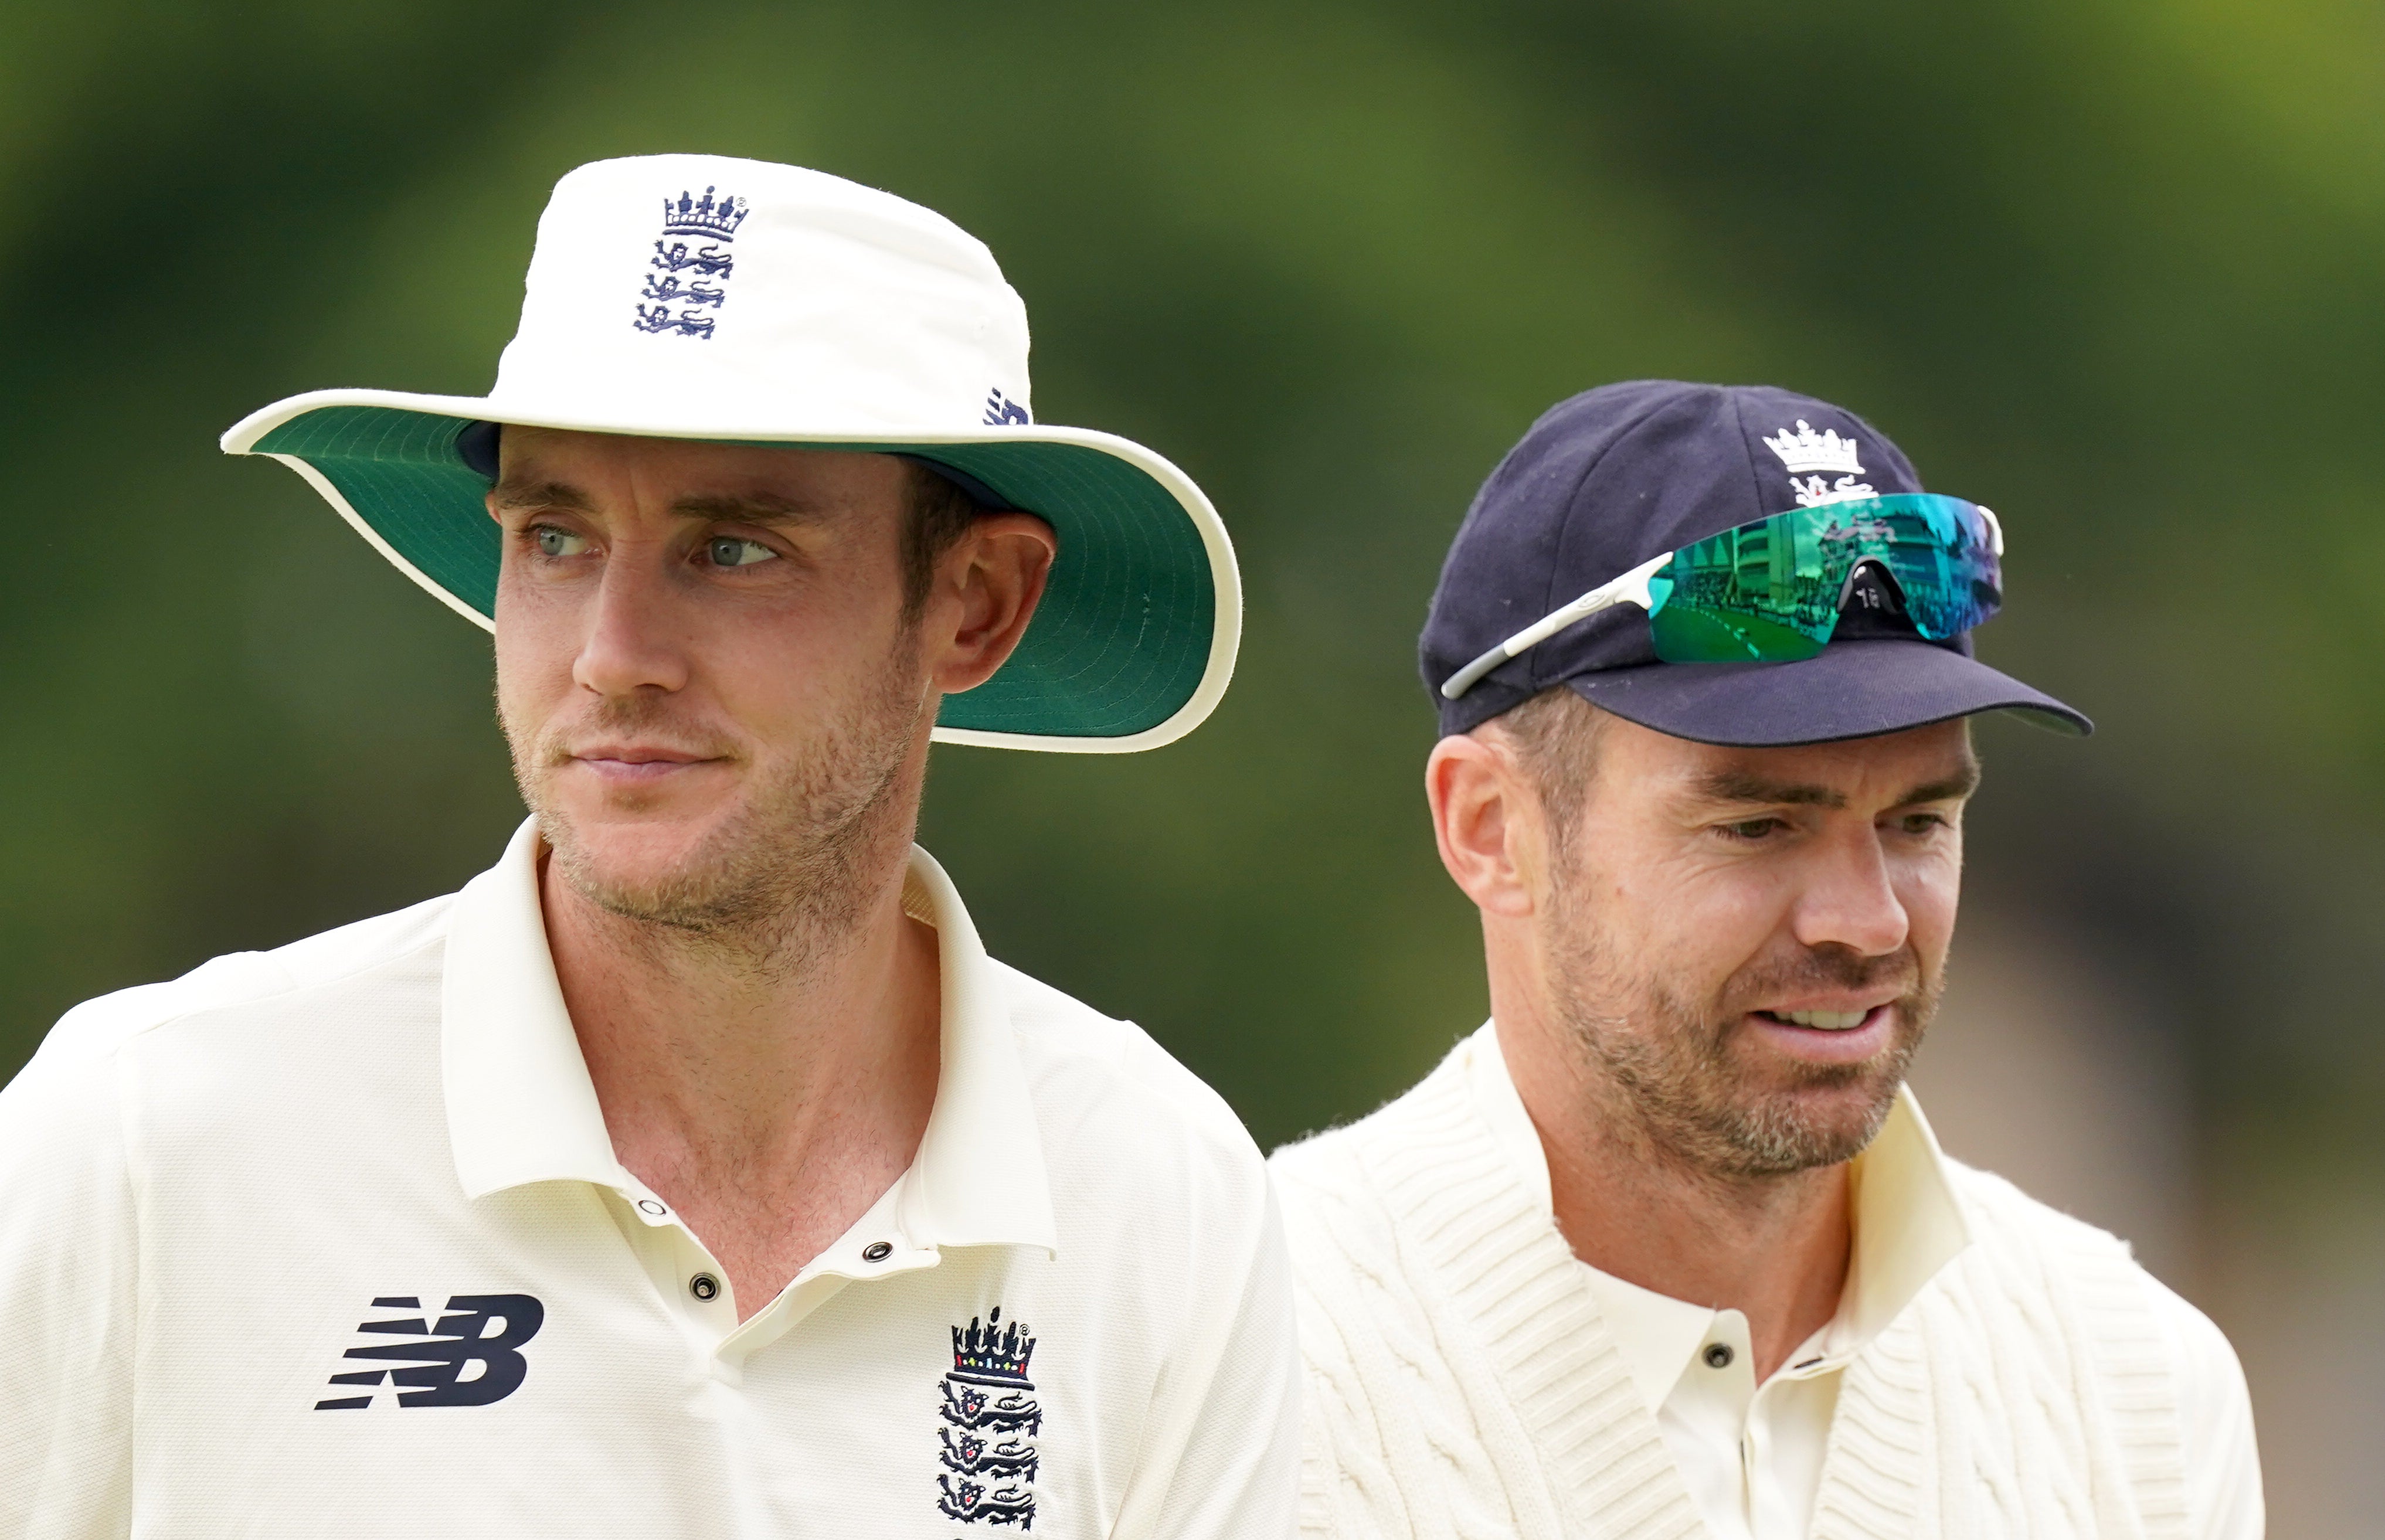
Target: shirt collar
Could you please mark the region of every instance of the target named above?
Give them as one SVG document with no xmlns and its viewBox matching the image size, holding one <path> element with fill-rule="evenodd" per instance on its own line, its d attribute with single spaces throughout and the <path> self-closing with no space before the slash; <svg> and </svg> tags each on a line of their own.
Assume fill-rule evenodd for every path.
<svg viewBox="0 0 2385 1540">
<path fill-rule="evenodd" d="M 1968 1245 L 1970 1237 L 1942 1152 L 1909 1087 L 1902 1087 L 1878 1136 L 1850 1165 L 1853 1252 L 1840 1310 L 1822 1338 L 1828 1360 L 1842 1362 L 1884 1330 L 1941 1270 Z M 1710 1331 L 1715 1310 L 1648 1290 L 1585 1265 L 1602 1314 L 1648 1405 L 1662 1403 Z M 1539 1212 L 1553 1219 L 1553 1197 L 1545 1152 L 1505 1065 L 1493 1024 L 1487 1024 L 1455 1050 L 1463 1057 L 1472 1099 Z"/>
<path fill-rule="evenodd" d="M 466 884 L 451 909 L 443 988 L 443 1076 L 452 1149 L 462 1191 L 471 1199 L 528 1183 L 575 1179 L 619 1191 L 650 1223 L 668 1222 L 668 1209 L 618 1161 L 556 976 L 540 900 L 541 840 L 532 819 L 519 827 L 497 865 Z M 942 988 L 941 1061 L 936 1096 L 918 1150 L 893 1194 L 898 1220 L 908 1239 L 928 1247 L 1017 1244 L 1056 1252 L 1049 1185 L 1036 1117 L 999 980 L 950 877 L 926 851 L 913 848 L 903 896 L 904 913 L 937 929 Z"/>
</svg>

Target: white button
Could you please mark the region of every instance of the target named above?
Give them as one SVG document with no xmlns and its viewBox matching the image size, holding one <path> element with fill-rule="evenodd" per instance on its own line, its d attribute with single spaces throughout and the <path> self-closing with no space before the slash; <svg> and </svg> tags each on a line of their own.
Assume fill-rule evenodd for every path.
<svg viewBox="0 0 2385 1540">
<path fill-rule="evenodd" d="M 668 1208 L 658 1200 L 649 1198 L 638 1199 L 636 1206 L 644 1213 L 658 1217 L 667 1215 L 668 1211 Z"/>
</svg>

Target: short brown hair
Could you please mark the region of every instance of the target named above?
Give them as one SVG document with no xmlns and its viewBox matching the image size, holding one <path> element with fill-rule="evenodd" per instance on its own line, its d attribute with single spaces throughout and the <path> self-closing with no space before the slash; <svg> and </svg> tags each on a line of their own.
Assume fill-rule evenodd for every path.
<svg viewBox="0 0 2385 1540">
<path fill-rule="evenodd" d="M 911 462 L 906 514 L 901 545 L 904 582 L 904 617 L 906 625 L 917 621 L 924 607 L 938 562 L 959 541 L 985 509 L 956 483 L 917 462 Z"/>
<path fill-rule="evenodd" d="M 1555 854 L 1562 856 L 1569 850 L 1573 832 L 1596 766 L 1597 750 L 1607 714 L 1563 684 L 1544 690 L 1481 726 L 1497 731 L 1513 746 L 1517 759 L 1533 781 L 1547 820 Z"/>
</svg>

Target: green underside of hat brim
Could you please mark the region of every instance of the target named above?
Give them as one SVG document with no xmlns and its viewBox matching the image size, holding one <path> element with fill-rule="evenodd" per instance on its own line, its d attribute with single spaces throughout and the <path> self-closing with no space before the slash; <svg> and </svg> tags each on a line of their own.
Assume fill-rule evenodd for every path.
<svg viewBox="0 0 2385 1540">
<path fill-rule="evenodd" d="M 776 442 L 764 446 L 899 453 L 945 463 L 1054 526 L 1061 549 L 1033 620 L 1010 660 L 984 685 L 943 700 L 938 727 L 1035 738 L 1126 739 L 1167 724 L 1194 697 L 1209 665 L 1217 618 L 1217 590 L 1203 536 L 1173 492 L 1138 466 L 1088 445 L 1023 441 L 966 443 Z M 269 430 L 249 451 L 302 460 L 339 491 L 356 515 L 428 581 L 487 621 L 493 618 L 502 542 L 484 502 L 490 484 L 456 451 L 467 419 L 384 406 L 340 405 L 316 408 Z"/>
</svg>

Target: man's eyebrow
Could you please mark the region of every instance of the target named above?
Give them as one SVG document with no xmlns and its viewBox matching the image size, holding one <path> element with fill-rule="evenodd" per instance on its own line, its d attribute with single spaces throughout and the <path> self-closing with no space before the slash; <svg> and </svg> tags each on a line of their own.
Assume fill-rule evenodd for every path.
<svg viewBox="0 0 2385 1540">
<path fill-rule="evenodd" d="M 768 492 L 682 496 L 672 503 L 672 512 L 683 516 L 719 522 L 741 522 L 768 525 L 819 523 L 829 516 L 826 510 L 815 504 L 798 502 Z"/>
<path fill-rule="evenodd" d="M 1981 770 L 1978 759 L 1967 756 L 1958 768 L 1949 775 L 1910 789 L 1895 805 L 1911 806 L 1925 803 L 1967 799 L 1976 791 L 1981 780 Z"/>
<path fill-rule="evenodd" d="M 766 492 L 736 494 L 695 495 L 677 499 L 671 512 L 681 516 L 709 521 L 768 524 L 816 523 L 827 516 L 823 509 Z M 594 503 L 583 490 L 560 481 L 518 480 L 499 482 L 493 490 L 492 499 L 499 507 L 593 512 Z"/>
<path fill-rule="evenodd" d="M 498 506 L 513 508 L 543 508 L 585 512 L 593 510 L 593 503 L 584 491 L 568 484 L 556 481 L 506 480 L 496 484 L 490 496 Z"/>
<path fill-rule="evenodd" d="M 1836 809 L 1847 805 L 1843 792 L 1817 784 L 1773 781 L 1743 770 L 1721 770 L 1700 775 L 1692 784 L 1692 794 L 1702 800 L 1720 803 L 1812 805 Z"/>
<path fill-rule="evenodd" d="M 1748 771 L 1723 770 L 1702 775 L 1692 784 L 1692 794 L 1703 800 L 1724 804 L 1807 805 L 1837 810 L 1848 805 L 1844 793 L 1827 785 L 1770 780 Z M 1893 805 L 1901 807 L 1967 798 L 1979 785 L 1980 770 L 1978 760 L 1967 757 L 1956 770 L 1907 789 Z"/>
</svg>

